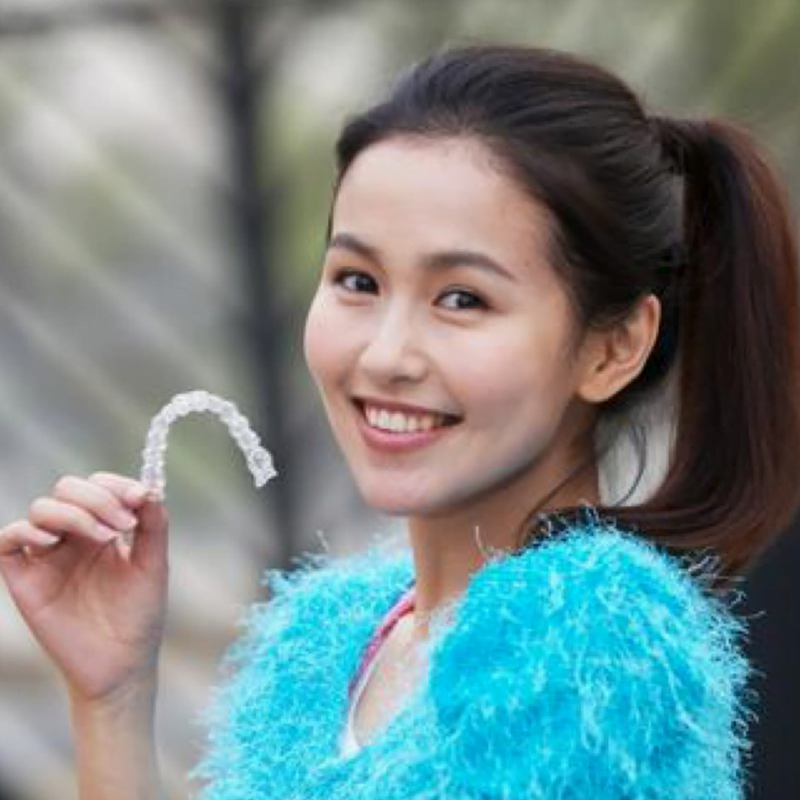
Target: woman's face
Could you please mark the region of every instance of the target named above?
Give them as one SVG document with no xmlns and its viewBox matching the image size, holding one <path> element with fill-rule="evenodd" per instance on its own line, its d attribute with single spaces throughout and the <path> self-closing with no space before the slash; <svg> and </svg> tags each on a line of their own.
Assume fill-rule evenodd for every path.
<svg viewBox="0 0 800 800">
<path fill-rule="evenodd" d="M 473 140 L 395 138 L 369 147 L 357 157 L 343 179 L 333 208 L 331 236 L 305 330 L 305 354 L 336 438 L 367 504 L 387 514 L 424 515 L 447 512 L 519 480 L 530 482 L 554 448 L 567 446 L 560 423 L 575 393 L 576 377 L 566 352 L 572 326 L 567 298 L 548 262 L 548 224 L 543 211 L 508 178 L 492 167 L 487 149 Z M 562 475 L 540 476 L 547 489 Z M 401 405 L 410 413 L 396 414 Z"/>
</svg>

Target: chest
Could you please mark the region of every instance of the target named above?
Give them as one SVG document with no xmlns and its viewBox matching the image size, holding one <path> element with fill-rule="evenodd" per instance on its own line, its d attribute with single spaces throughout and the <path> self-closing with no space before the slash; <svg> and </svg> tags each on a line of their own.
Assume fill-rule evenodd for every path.
<svg viewBox="0 0 800 800">
<path fill-rule="evenodd" d="M 427 660 L 422 647 L 415 645 L 413 637 L 413 614 L 406 614 L 397 621 L 383 640 L 355 688 L 350 713 L 350 723 L 353 736 L 359 746 L 365 746 L 389 724 L 424 678 L 427 670 Z"/>
</svg>

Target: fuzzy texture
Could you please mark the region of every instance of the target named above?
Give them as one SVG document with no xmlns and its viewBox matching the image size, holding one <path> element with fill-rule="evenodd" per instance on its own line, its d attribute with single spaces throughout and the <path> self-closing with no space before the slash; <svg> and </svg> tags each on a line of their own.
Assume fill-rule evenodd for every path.
<svg viewBox="0 0 800 800">
<path fill-rule="evenodd" d="M 519 555 L 491 558 L 471 579 L 448 622 L 432 621 L 428 673 L 385 729 L 351 758 L 340 755 L 339 742 L 348 711 L 347 687 L 372 632 L 414 577 L 411 552 L 377 541 L 353 557 L 309 556 L 294 572 L 267 571 L 272 600 L 252 605 L 243 621 L 245 631 L 222 660 L 224 677 L 200 718 L 209 736 L 202 759 L 189 776 L 202 782 L 200 800 L 638 800 L 742 800 L 750 778 L 748 728 L 756 695 L 747 685 L 752 671 L 741 647 L 747 627 L 726 602 L 704 591 L 704 576 L 650 542 L 589 515 Z"/>
</svg>

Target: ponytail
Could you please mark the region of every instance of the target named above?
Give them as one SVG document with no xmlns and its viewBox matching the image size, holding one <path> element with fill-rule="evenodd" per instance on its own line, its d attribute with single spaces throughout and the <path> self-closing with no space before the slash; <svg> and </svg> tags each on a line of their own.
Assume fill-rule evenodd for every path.
<svg viewBox="0 0 800 800">
<path fill-rule="evenodd" d="M 683 177 L 684 267 L 677 302 L 679 323 L 679 406 L 672 461 L 661 487 L 642 505 L 608 509 L 617 520 L 641 526 L 647 536 L 677 551 L 711 547 L 717 552 L 723 576 L 745 572 L 764 549 L 788 527 L 800 503 L 800 289 L 798 283 L 797 246 L 786 194 L 767 163 L 743 129 L 719 120 L 691 121 L 651 118 L 650 124 L 673 171 Z"/>
</svg>

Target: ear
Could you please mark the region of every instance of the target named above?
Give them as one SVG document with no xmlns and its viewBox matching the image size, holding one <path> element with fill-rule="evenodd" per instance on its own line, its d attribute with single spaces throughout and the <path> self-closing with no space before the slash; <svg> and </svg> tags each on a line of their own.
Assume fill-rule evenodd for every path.
<svg viewBox="0 0 800 800">
<path fill-rule="evenodd" d="M 581 360 L 583 364 L 582 375 L 576 391 L 579 397 L 593 404 L 607 400 L 633 381 L 643 368 L 657 337 L 661 311 L 660 302 L 655 295 L 650 294 L 641 300 L 625 320 L 607 331 L 589 331 L 584 342 Z"/>
</svg>

